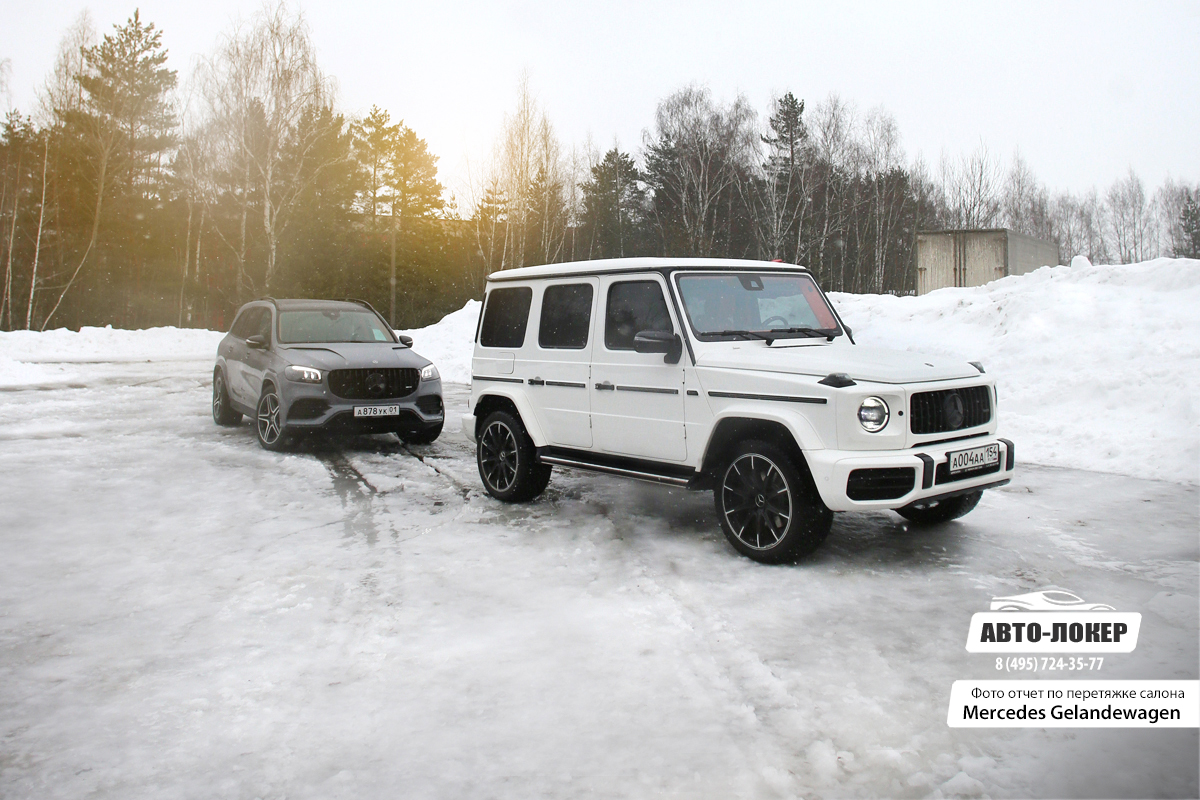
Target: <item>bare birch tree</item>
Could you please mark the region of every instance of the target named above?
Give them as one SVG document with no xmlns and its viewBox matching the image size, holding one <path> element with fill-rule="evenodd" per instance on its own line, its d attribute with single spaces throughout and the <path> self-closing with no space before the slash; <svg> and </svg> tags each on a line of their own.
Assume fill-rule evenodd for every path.
<svg viewBox="0 0 1200 800">
<path fill-rule="evenodd" d="M 326 165 L 314 162 L 313 149 L 326 131 L 319 125 L 305 124 L 332 102 L 332 86 L 319 69 L 308 26 L 300 15 L 282 3 L 262 9 L 249 27 L 237 29 L 223 40 L 215 55 L 203 62 L 199 71 L 201 93 L 206 104 L 215 163 L 223 165 L 227 191 L 240 197 L 240 216 L 236 236 L 220 234 L 237 258 L 240 293 L 268 288 L 276 274 L 278 245 L 296 201 Z M 266 259 L 259 284 L 248 271 L 248 230 L 252 191 L 258 195 L 259 228 L 264 240 Z"/>
</svg>

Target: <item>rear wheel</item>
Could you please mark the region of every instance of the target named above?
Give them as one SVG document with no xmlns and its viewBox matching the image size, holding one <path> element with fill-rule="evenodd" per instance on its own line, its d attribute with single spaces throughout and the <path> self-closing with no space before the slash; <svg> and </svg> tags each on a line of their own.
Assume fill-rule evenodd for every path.
<svg viewBox="0 0 1200 800">
<path fill-rule="evenodd" d="M 722 471 L 714 491 L 715 506 L 726 536 L 735 549 L 754 560 L 766 563 L 792 562 L 811 552 L 823 542 L 831 529 L 832 513 L 821 500 L 807 472 L 801 469 L 784 449 L 767 442 L 752 440 L 739 445 Z"/>
<path fill-rule="evenodd" d="M 214 372 L 213 384 L 212 412 L 215 423 L 222 426 L 234 426 L 240 423 L 243 415 L 235 410 L 231 405 L 223 373 L 219 369 Z"/>
<path fill-rule="evenodd" d="M 530 500 L 541 494 L 548 484 L 553 467 L 536 462 L 536 449 L 519 419 L 506 411 L 495 411 L 484 419 L 477 442 L 477 464 L 481 478 L 489 494 L 504 502 L 518 502 Z"/>
<path fill-rule="evenodd" d="M 959 518 L 965 515 L 975 508 L 982 496 L 982 490 L 940 500 L 917 502 L 901 508 L 897 509 L 897 513 L 909 520 L 921 524 L 938 524 Z"/>
<path fill-rule="evenodd" d="M 270 451 L 279 451 L 285 449 L 290 442 L 290 436 L 284 431 L 282 423 L 282 410 L 279 397 L 274 386 L 267 384 L 264 388 L 257 407 L 256 418 L 256 430 L 258 441 L 263 448 Z"/>
</svg>

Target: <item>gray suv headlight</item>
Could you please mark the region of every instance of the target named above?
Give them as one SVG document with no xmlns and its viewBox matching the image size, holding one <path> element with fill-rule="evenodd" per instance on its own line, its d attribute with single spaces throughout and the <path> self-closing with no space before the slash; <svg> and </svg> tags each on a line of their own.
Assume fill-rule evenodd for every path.
<svg viewBox="0 0 1200 800">
<path fill-rule="evenodd" d="M 319 384 L 322 380 L 321 370 L 315 368 L 299 366 L 287 366 L 284 371 L 285 377 L 292 381 L 298 382 Z"/>
<path fill-rule="evenodd" d="M 883 399 L 878 397 L 867 397 L 861 404 L 858 410 L 858 418 L 863 428 L 868 432 L 873 433 L 878 432 L 884 428 L 888 422 L 890 415 L 889 407 Z"/>
<path fill-rule="evenodd" d="M 440 375 L 434 364 L 429 364 L 422 369 L 420 375 L 420 379 L 423 381 L 428 381 L 440 379 Z"/>
</svg>

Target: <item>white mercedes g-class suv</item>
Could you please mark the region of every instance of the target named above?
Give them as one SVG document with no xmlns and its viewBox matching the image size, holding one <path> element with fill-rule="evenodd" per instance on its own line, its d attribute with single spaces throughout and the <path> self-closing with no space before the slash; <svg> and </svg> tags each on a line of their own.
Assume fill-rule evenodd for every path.
<svg viewBox="0 0 1200 800">
<path fill-rule="evenodd" d="M 472 391 L 462 428 L 476 444 L 478 469 L 486 490 L 497 499 L 513 502 L 533 499 L 546 488 L 554 465 L 614 474 L 694 489 L 712 489 L 719 520 L 731 545 L 749 558 L 768 563 L 793 561 L 815 549 L 829 533 L 833 511 L 891 509 L 916 522 L 942 522 L 967 514 L 978 502 L 983 490 L 1010 482 L 1015 465 L 1013 443 L 997 436 L 995 387 L 980 365 L 859 346 L 806 268 L 778 263 L 736 260 L 639 258 L 547 265 L 490 274 L 472 359 Z"/>
</svg>

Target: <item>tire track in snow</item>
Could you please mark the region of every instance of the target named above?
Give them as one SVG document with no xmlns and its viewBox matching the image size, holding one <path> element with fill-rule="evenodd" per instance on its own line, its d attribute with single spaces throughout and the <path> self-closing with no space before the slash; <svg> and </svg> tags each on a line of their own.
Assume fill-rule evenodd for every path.
<svg viewBox="0 0 1200 800">
<path fill-rule="evenodd" d="M 637 588 L 672 609 L 665 619 L 694 642 L 692 667 L 696 675 L 719 693 L 754 737 L 750 744 L 738 735 L 733 738 L 746 763 L 754 765 L 754 773 L 772 790 L 784 796 L 807 795 L 813 788 L 803 785 L 794 768 L 799 758 L 797 743 L 813 740 L 811 729 L 806 725 L 800 701 L 792 695 L 785 680 L 779 677 L 752 647 L 743 643 L 730 629 L 722 615 L 678 580 L 672 581 L 670 574 L 648 560 L 643 549 L 626 545 L 619 552 L 636 567 Z M 619 540 L 625 543 L 638 538 L 633 523 L 616 517 L 605 503 L 591 499 L 584 501 L 598 507 L 602 516 L 610 522 Z"/>
</svg>

